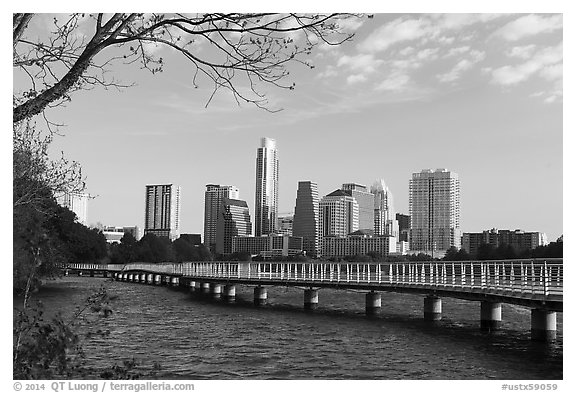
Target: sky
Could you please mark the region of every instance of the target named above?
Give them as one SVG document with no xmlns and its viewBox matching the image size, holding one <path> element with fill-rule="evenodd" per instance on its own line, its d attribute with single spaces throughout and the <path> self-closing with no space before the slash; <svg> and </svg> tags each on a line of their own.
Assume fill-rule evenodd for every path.
<svg viewBox="0 0 576 393">
<path fill-rule="evenodd" d="M 293 213 L 298 181 L 311 180 L 318 183 L 320 197 L 351 181 L 369 186 L 382 178 L 393 194 L 396 212 L 408 214 L 408 183 L 413 173 L 426 169 L 445 168 L 459 174 L 461 186 L 461 230 L 469 233 L 495 228 L 545 232 L 551 242 L 563 234 L 563 16 L 559 14 L 376 14 L 373 18 L 344 23 L 344 29 L 355 34 L 354 39 L 338 47 L 318 46 L 307 59 L 315 66 L 313 70 L 295 62 L 288 66 L 295 90 L 283 90 L 263 85 L 272 109 L 283 109 L 275 114 L 247 104 L 237 105 L 229 93 L 222 91 L 205 107 L 213 88 L 205 79 L 192 84 L 193 72 L 188 62 L 167 48 L 155 48 L 155 54 L 164 57 L 164 72 L 153 75 L 137 66 L 116 65 L 110 69 L 116 79 L 136 85 L 121 91 L 98 89 L 76 92 L 66 107 L 48 111 L 50 121 L 66 124 L 52 144 L 53 155 L 63 151 L 66 157 L 81 163 L 87 182 L 87 190 L 93 197 L 88 206 L 88 223 L 116 226 L 143 226 L 145 184 L 172 183 L 181 186 L 181 233 L 203 233 L 204 193 L 206 184 L 235 184 L 254 215 L 255 162 L 261 136 L 276 139 L 279 158 L 279 213 Z M 53 14 L 32 19 L 33 31 L 45 31 Z M 197 45 L 199 55 L 210 55 L 209 45 Z M 14 90 L 22 86 L 22 76 L 13 73 Z"/>
</svg>

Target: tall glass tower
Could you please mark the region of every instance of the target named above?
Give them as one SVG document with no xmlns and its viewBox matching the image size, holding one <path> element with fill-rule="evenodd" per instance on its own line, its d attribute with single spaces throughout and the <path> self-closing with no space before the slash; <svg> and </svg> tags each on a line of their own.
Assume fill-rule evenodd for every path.
<svg viewBox="0 0 576 393">
<path fill-rule="evenodd" d="M 313 257 L 317 257 L 319 250 L 319 200 L 317 183 L 309 181 L 299 181 L 298 186 L 293 225 L 293 236 L 303 237 L 303 249 L 309 255 Z"/>
<path fill-rule="evenodd" d="M 278 177 L 279 165 L 275 139 L 261 138 L 261 147 L 257 149 L 256 170 L 255 214 L 255 236 L 259 236 L 276 232 L 278 211 Z"/>
<path fill-rule="evenodd" d="M 434 171 L 427 169 L 417 173 L 413 173 L 409 186 L 409 207 L 411 224 L 410 233 L 410 249 L 416 251 L 432 254 L 436 251 L 443 252 L 452 247 L 460 248 L 461 239 L 460 220 L 460 185 L 458 174 L 444 169 L 438 169 Z"/>
</svg>

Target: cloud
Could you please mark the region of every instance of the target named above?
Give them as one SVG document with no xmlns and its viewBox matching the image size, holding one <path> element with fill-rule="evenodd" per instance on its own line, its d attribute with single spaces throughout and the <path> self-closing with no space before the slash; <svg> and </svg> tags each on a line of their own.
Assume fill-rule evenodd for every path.
<svg viewBox="0 0 576 393">
<path fill-rule="evenodd" d="M 518 58 L 527 59 L 531 57 L 536 47 L 536 46 L 532 44 L 530 45 L 520 46 L 516 46 L 510 49 L 506 54 L 510 57 L 514 57 Z"/>
<path fill-rule="evenodd" d="M 352 17 L 348 17 L 350 18 L 345 18 L 337 20 L 337 24 L 343 31 L 348 32 L 353 32 L 357 30 L 364 24 L 365 20 L 364 18 Z"/>
<path fill-rule="evenodd" d="M 410 81 L 410 77 L 408 75 L 401 73 L 393 73 L 392 75 L 377 85 L 375 89 L 380 91 L 384 90 L 389 91 L 400 91 L 405 89 Z"/>
<path fill-rule="evenodd" d="M 320 72 L 317 76 L 319 78 L 328 78 L 337 76 L 338 74 L 335 67 L 331 65 L 328 65 L 324 71 Z"/>
<path fill-rule="evenodd" d="M 411 46 L 408 46 L 399 51 L 398 54 L 402 56 L 407 56 L 412 54 L 415 52 L 415 48 Z"/>
<path fill-rule="evenodd" d="M 455 37 L 450 37 L 442 36 L 437 39 L 437 40 L 439 44 L 446 45 L 450 45 L 454 43 L 455 39 Z"/>
<path fill-rule="evenodd" d="M 383 60 L 375 59 L 372 54 L 357 54 L 359 55 L 351 56 L 345 55 L 340 58 L 337 64 L 338 67 L 346 66 L 351 70 L 355 71 L 359 71 L 365 73 L 371 73 L 375 71 L 384 61 Z"/>
<path fill-rule="evenodd" d="M 470 69 L 477 63 L 481 61 L 485 58 L 485 53 L 477 50 L 471 50 L 469 54 L 468 58 L 462 59 L 448 72 L 437 76 L 438 80 L 443 83 L 453 82 L 461 78 L 462 74 L 466 71 Z"/>
<path fill-rule="evenodd" d="M 445 56 L 446 57 L 450 57 L 462 55 L 470 50 L 470 46 L 463 46 L 459 47 L 451 48 Z"/>
<path fill-rule="evenodd" d="M 561 64 L 555 64 L 553 65 L 544 67 L 540 72 L 539 75 L 546 79 L 550 81 L 558 80 L 563 78 L 563 65 Z"/>
<path fill-rule="evenodd" d="M 426 61 L 431 61 L 437 59 L 438 57 L 439 48 L 427 48 L 420 51 L 416 54 L 416 58 L 419 60 Z"/>
<path fill-rule="evenodd" d="M 523 38 L 543 33 L 547 33 L 562 29 L 563 25 L 563 18 L 561 14 L 548 16 L 543 16 L 531 14 L 529 15 L 523 16 L 507 24 L 495 32 L 495 35 L 499 36 L 508 41 L 517 41 Z"/>
<path fill-rule="evenodd" d="M 544 77 L 548 79 L 561 77 L 561 63 L 563 59 L 563 45 L 561 42 L 559 45 L 542 49 L 534 54 L 531 59 L 523 63 L 514 66 L 508 65 L 492 70 L 492 83 L 507 86 L 515 85 L 522 82 L 539 73 Z"/>
<path fill-rule="evenodd" d="M 357 83 L 364 82 L 368 79 L 367 78 L 365 75 L 361 74 L 354 74 L 347 77 L 347 83 L 349 84 L 353 84 Z"/>
<path fill-rule="evenodd" d="M 478 23 L 485 23 L 504 16 L 503 14 L 499 14 L 479 13 L 467 14 L 449 13 L 447 14 L 432 14 L 431 16 L 436 22 L 437 27 L 440 29 L 458 29 L 472 25 Z"/>
<path fill-rule="evenodd" d="M 393 45 L 402 42 L 414 40 L 421 38 L 429 33 L 429 22 L 424 19 L 410 19 L 398 18 L 374 30 L 363 42 L 358 45 L 358 49 L 362 52 L 379 52 L 384 51 Z"/>
</svg>

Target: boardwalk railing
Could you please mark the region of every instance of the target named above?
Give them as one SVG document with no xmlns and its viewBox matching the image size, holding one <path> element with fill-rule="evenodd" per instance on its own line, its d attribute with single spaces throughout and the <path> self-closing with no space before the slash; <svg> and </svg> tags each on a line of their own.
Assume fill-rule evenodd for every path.
<svg viewBox="0 0 576 393">
<path fill-rule="evenodd" d="M 271 283 L 285 282 L 290 285 L 336 284 L 350 286 L 367 285 L 377 287 L 420 287 L 424 289 L 440 289 L 464 292 L 487 292 L 512 296 L 520 295 L 524 297 L 533 295 L 563 297 L 563 259 L 558 259 L 539 260 L 468 261 L 460 262 L 446 262 L 442 261 L 387 263 L 323 263 L 311 262 L 299 263 L 277 262 L 192 262 L 155 264 L 149 263 L 135 263 L 124 265 L 102 265 L 70 264 L 66 267 L 73 269 L 119 271 L 138 271 L 203 279 Z"/>
</svg>

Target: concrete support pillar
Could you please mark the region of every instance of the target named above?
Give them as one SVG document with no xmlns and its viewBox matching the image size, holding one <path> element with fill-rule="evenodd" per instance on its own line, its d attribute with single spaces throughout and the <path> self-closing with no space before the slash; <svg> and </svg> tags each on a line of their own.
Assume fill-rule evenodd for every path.
<svg viewBox="0 0 576 393">
<path fill-rule="evenodd" d="M 147 277 L 147 284 L 153 284 L 154 282 L 154 275 L 152 274 L 148 274 Z"/>
<path fill-rule="evenodd" d="M 133 281 L 137 283 L 140 282 L 140 275 L 138 274 L 134 274 L 133 277 Z"/>
<path fill-rule="evenodd" d="M 210 283 L 206 282 L 203 282 L 201 285 L 201 294 L 207 296 L 210 294 Z"/>
<path fill-rule="evenodd" d="M 557 328 L 556 325 L 556 312 L 554 311 L 538 309 L 531 309 L 531 336 L 532 340 L 539 341 L 552 341 L 556 339 Z"/>
<path fill-rule="evenodd" d="M 162 279 L 161 275 L 156 274 L 155 276 L 154 274 L 154 284 L 157 285 L 161 285 L 161 277 Z"/>
<path fill-rule="evenodd" d="M 497 302 L 481 301 L 481 307 L 480 326 L 482 331 L 493 331 L 499 329 L 501 324 L 502 318 L 501 312 L 502 304 Z"/>
<path fill-rule="evenodd" d="M 67 268 L 65 271 L 65 276 L 68 276 L 69 275 L 69 271 Z"/>
<path fill-rule="evenodd" d="M 78 276 L 82 276 L 82 274 L 83 274 L 81 270 L 78 270 L 77 272 Z"/>
<path fill-rule="evenodd" d="M 179 278 L 177 277 L 172 277 L 171 280 L 171 285 L 172 287 L 176 287 L 179 286 Z"/>
<path fill-rule="evenodd" d="M 254 288 L 254 304 L 257 306 L 261 306 L 266 304 L 267 302 L 267 288 L 259 286 Z"/>
<path fill-rule="evenodd" d="M 125 273 L 123 275 L 123 281 L 128 281 L 128 275 L 129 274 Z"/>
<path fill-rule="evenodd" d="M 377 292 L 373 292 L 366 293 L 365 305 L 365 309 L 366 315 L 374 315 L 378 314 L 381 309 L 381 294 Z"/>
<path fill-rule="evenodd" d="M 190 292 L 195 292 L 195 281 L 189 281 L 188 285 L 189 287 Z"/>
<path fill-rule="evenodd" d="M 313 310 L 317 308 L 318 306 L 318 290 L 313 289 L 309 288 L 311 289 L 305 289 L 304 292 L 304 309 L 307 310 Z"/>
<path fill-rule="evenodd" d="M 424 319 L 428 321 L 437 321 L 441 320 L 442 306 L 441 298 L 434 296 L 428 296 L 424 298 Z"/>
<path fill-rule="evenodd" d="M 224 290 L 224 300 L 229 303 L 234 303 L 235 301 L 236 293 L 236 289 L 235 285 L 225 285 Z"/>
<path fill-rule="evenodd" d="M 145 274 L 141 274 L 140 278 L 140 282 L 145 284 L 147 281 L 146 277 L 148 276 Z"/>
<path fill-rule="evenodd" d="M 219 300 L 221 299 L 222 289 L 222 285 L 217 283 L 211 283 L 210 286 L 210 292 L 214 300 Z"/>
<path fill-rule="evenodd" d="M 128 280 L 129 282 L 133 282 L 133 279 L 134 275 L 132 274 L 128 274 Z"/>
<path fill-rule="evenodd" d="M 196 281 L 194 287 L 194 292 L 197 294 L 201 294 L 202 290 L 202 283 L 198 281 Z"/>
</svg>

